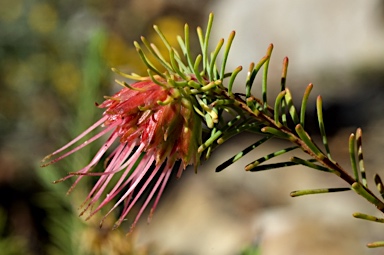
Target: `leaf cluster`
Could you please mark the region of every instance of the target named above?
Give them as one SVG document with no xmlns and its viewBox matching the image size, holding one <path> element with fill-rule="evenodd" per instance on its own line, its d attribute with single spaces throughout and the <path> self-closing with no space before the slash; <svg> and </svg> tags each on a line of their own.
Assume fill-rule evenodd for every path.
<svg viewBox="0 0 384 255">
<path fill-rule="evenodd" d="M 349 185 L 345 187 L 332 187 L 293 191 L 290 195 L 294 197 L 309 194 L 330 193 L 348 191 L 352 190 L 374 205 L 379 211 L 384 212 L 384 187 L 380 177 L 376 175 L 374 179 L 381 198 L 377 197 L 367 184 L 362 145 L 362 130 L 358 128 L 355 134 L 351 134 L 348 145 L 352 171 L 347 171 L 333 159 L 328 143 L 323 115 L 323 106 L 322 97 L 318 96 L 316 101 L 317 121 L 321 136 L 321 145 L 316 144 L 306 128 L 305 121 L 308 100 L 314 84 L 309 84 L 304 91 L 299 109 L 297 109 L 290 90 L 286 85 L 288 65 L 288 57 L 283 60 L 280 92 L 272 102 L 267 98 L 268 82 L 268 69 L 273 49 L 272 43 L 267 49 L 265 56 L 257 63 L 251 63 L 248 68 L 248 74 L 244 84 L 244 92 L 236 94 L 233 90 L 237 75 L 244 69 L 240 66 L 230 72 L 226 72 L 226 65 L 235 33 L 231 32 L 225 45 L 224 38 L 220 40 L 212 52 L 209 52 L 209 42 L 213 21 L 213 14 L 210 14 L 205 34 L 199 26 L 196 32 L 200 43 L 200 53 L 193 57 L 191 52 L 189 27 L 185 24 L 184 37 L 177 37 L 181 52 L 171 46 L 157 25 L 153 27 L 168 50 L 169 56 L 164 57 L 155 45 L 150 43 L 142 36 L 141 40 L 144 48 L 137 42 L 134 43 L 137 51 L 148 68 L 148 76 L 161 86 L 171 86 L 179 88 L 185 96 L 191 96 L 194 100 L 194 109 L 200 116 L 206 127 L 204 140 L 198 149 L 202 156 L 208 159 L 215 148 L 234 136 L 244 132 L 251 132 L 260 134 L 261 138 L 221 164 L 215 170 L 219 172 L 271 139 L 281 139 L 289 141 L 291 145 L 252 161 L 245 166 L 245 170 L 253 172 L 297 165 L 303 165 L 318 171 L 334 174 L 345 181 Z M 296 149 L 306 152 L 307 158 L 291 157 L 289 161 L 281 161 L 275 164 L 268 161 Z M 261 88 L 261 98 L 254 97 L 253 88 L 256 76 L 262 71 Z M 384 223 L 384 219 L 356 212 L 353 217 Z M 114 71 L 129 79 L 142 80 L 148 78 L 133 74 L 125 74 L 115 69 Z M 165 71 L 159 71 L 149 59 L 148 54 L 153 56 L 164 67 Z M 384 246 L 384 242 L 373 242 L 367 247 L 375 247 Z M 222 58 L 219 65 L 218 57 L 223 48 Z M 166 83 L 160 83 L 158 77 L 166 81 Z M 124 82 L 118 82 L 123 85 L 130 86 Z"/>
</svg>

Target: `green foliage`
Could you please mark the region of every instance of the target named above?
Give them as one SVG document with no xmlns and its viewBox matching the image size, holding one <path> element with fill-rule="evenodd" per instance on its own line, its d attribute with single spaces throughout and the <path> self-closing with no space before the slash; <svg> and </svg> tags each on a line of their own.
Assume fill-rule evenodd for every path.
<svg viewBox="0 0 384 255">
<path fill-rule="evenodd" d="M 7 216 L 3 209 L 0 206 L 0 249 L 4 255 L 28 254 L 27 243 L 27 239 L 26 241 L 24 237 L 14 235 L 10 236 L 4 236 L 6 229 L 5 231 L 6 226 Z"/>
<path fill-rule="evenodd" d="M 153 27 L 168 50 L 170 59 L 169 64 L 153 44 L 142 38 L 142 42 L 149 53 L 144 52 L 139 43 L 135 42 L 135 46 L 140 56 L 148 69 L 148 74 L 154 82 L 158 82 L 157 76 L 164 78 L 168 83 L 181 89 L 186 95 L 194 97 L 196 103 L 194 109 L 200 116 L 206 127 L 204 141 L 198 150 L 207 160 L 215 148 L 234 136 L 243 132 L 254 132 L 264 137 L 235 155 L 217 167 L 216 172 L 221 171 L 251 151 L 258 149 L 260 145 L 274 138 L 290 141 L 293 145 L 264 156 L 246 165 L 245 170 L 254 171 L 266 170 L 295 165 L 303 165 L 327 173 L 334 174 L 345 181 L 351 187 L 324 188 L 291 192 L 292 197 L 311 194 L 329 193 L 353 190 L 375 206 L 379 211 L 384 212 L 384 204 L 367 185 L 362 146 L 362 129 L 357 129 L 356 134 L 351 135 L 349 141 L 349 153 L 352 165 L 352 174 L 332 159 L 328 143 L 322 109 L 322 99 L 319 95 L 316 103 L 319 128 L 322 140 L 320 145 L 315 143 L 305 126 L 305 120 L 308 98 L 314 85 L 309 84 L 304 93 L 301 103 L 301 110 L 296 109 L 291 92 L 286 86 L 288 59 L 284 58 L 281 82 L 281 92 L 277 95 L 272 107 L 267 98 L 268 78 L 268 67 L 274 45 L 269 46 L 265 55 L 257 64 L 251 63 L 249 67 L 243 93 L 236 93 L 232 90 L 236 77 L 244 69 L 240 66 L 228 74 L 225 69 L 235 32 L 230 34 L 222 56 L 221 66 L 216 62 L 224 43 L 224 39 L 220 40 L 212 52 L 209 52 L 209 40 L 213 22 L 213 14 L 210 14 L 205 34 L 201 28 L 197 27 L 197 35 L 199 39 L 201 52 L 194 58 L 191 53 L 189 40 L 190 34 L 188 25 L 185 26 L 184 39 L 178 36 L 181 52 L 177 52 L 169 43 L 158 27 Z M 277 157 L 289 151 L 302 150 L 309 156 L 307 160 L 293 156 L 289 162 L 267 163 L 271 159 Z M 256 76 L 262 68 L 261 99 L 256 98 L 252 92 L 253 87 Z M 154 55 L 156 60 L 165 68 L 165 72 L 158 70 L 146 54 Z M 354 217 L 377 222 L 384 221 L 365 214 L 357 213 Z M 380 177 L 376 175 L 375 182 L 382 197 L 384 193 L 384 189 Z M 136 74 L 123 74 L 119 71 L 114 70 L 125 77 L 136 80 L 147 79 Z M 384 242 L 376 242 L 368 245 L 368 247 L 384 246 Z"/>
<path fill-rule="evenodd" d="M 51 169 L 47 171 L 38 171 L 39 178 L 47 191 L 36 194 L 35 200 L 37 204 L 47 212 L 47 218 L 43 223 L 50 236 L 50 242 L 46 244 L 49 254 L 88 254 L 81 242 L 80 235 L 88 229 L 87 225 L 78 219 L 76 209 L 72 206 L 82 204 L 78 198 L 74 203 L 68 199 L 67 192 L 70 186 L 69 183 L 58 185 L 52 185 L 52 181 L 60 179 L 62 172 Z M 97 115 L 99 110 L 95 107 L 89 107 L 99 95 L 99 89 L 102 83 L 105 66 L 100 58 L 100 54 L 103 48 L 105 41 L 105 35 L 104 31 L 95 31 L 92 36 L 82 67 L 82 75 L 83 79 L 82 86 L 79 87 L 77 96 L 82 100 L 78 100 L 75 106 L 75 115 L 68 131 L 73 135 L 77 134 L 87 126 Z M 92 150 L 98 149 L 96 147 L 83 149 L 81 157 L 77 157 L 70 162 L 70 168 L 75 167 L 79 167 L 92 157 Z M 84 190 L 79 192 L 85 192 Z"/>
<path fill-rule="evenodd" d="M 250 247 L 246 247 L 241 253 L 241 255 L 260 255 L 262 254 L 258 246 L 248 246 Z"/>
</svg>

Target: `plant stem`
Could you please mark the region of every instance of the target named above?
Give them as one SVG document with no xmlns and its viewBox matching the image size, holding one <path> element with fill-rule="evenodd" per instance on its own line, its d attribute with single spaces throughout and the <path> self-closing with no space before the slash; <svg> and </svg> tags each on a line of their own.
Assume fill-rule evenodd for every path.
<svg viewBox="0 0 384 255">
<path fill-rule="evenodd" d="M 373 192 L 364 185 L 363 185 L 357 180 L 356 180 L 345 170 L 336 162 L 328 158 L 325 154 L 321 153 L 319 149 L 315 152 L 299 137 L 289 128 L 280 124 L 275 121 L 274 117 L 267 116 L 268 112 L 265 112 L 256 110 L 252 110 L 242 98 L 234 94 L 228 92 L 226 88 L 222 87 L 221 95 L 223 95 L 229 99 L 235 100 L 235 105 L 236 105 L 246 111 L 258 121 L 264 124 L 268 127 L 271 127 L 280 131 L 287 135 L 281 138 L 291 141 L 300 147 L 305 153 L 309 155 L 318 162 L 327 168 L 332 169 L 334 173 L 346 182 L 351 186 L 355 183 L 359 183 L 360 188 L 370 195 L 370 197 L 374 200 L 378 201 L 378 203 L 373 203 L 380 212 L 384 213 L 384 205 L 376 196 Z M 273 108 L 268 111 L 273 113 Z M 365 196 L 362 197 L 366 198 Z"/>
</svg>

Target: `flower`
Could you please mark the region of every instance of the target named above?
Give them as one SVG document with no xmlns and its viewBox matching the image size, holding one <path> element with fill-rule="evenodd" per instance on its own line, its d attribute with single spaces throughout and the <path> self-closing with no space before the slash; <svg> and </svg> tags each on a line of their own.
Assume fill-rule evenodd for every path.
<svg viewBox="0 0 384 255">
<path fill-rule="evenodd" d="M 84 176 L 99 176 L 98 180 L 86 198 L 83 205 L 85 208 L 80 215 L 90 209 L 88 219 L 110 202 L 116 199 L 117 201 L 102 220 L 120 205 L 124 204 L 122 212 L 114 227 L 118 227 L 148 187 L 150 183 L 154 181 L 154 185 L 132 224 L 132 230 L 148 204 L 157 193 L 148 219 L 150 219 L 157 205 L 172 171 L 177 168 L 177 177 L 181 176 L 183 170 L 190 164 L 197 166 L 200 158 L 198 147 L 201 143 L 202 124 L 200 119 L 193 109 L 193 97 L 189 95 L 181 88 L 175 88 L 158 76 L 156 82 L 148 78 L 127 86 L 111 97 L 107 97 L 98 107 L 106 109 L 102 118 L 69 143 L 46 157 L 44 161 L 53 156 L 65 153 L 42 166 L 47 166 L 60 160 L 79 150 L 97 139 L 110 133 L 109 137 L 86 167 L 71 173 L 56 182 L 62 181 L 74 176 L 78 178 L 68 192 L 70 192 Z M 89 172 L 95 167 L 110 148 L 114 147 L 117 140 L 118 144 L 107 158 L 103 172 Z M 105 129 L 71 150 L 67 149 L 99 126 Z"/>
</svg>

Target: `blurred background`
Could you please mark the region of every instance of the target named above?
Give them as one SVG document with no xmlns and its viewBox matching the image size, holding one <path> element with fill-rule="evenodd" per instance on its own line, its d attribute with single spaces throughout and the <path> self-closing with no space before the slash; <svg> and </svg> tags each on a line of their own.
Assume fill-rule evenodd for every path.
<svg viewBox="0 0 384 255">
<path fill-rule="evenodd" d="M 0 6 L 0 254 L 251 254 L 369 254 L 382 254 L 382 250 L 368 250 L 363 244 L 384 238 L 382 225 L 352 219 L 351 214 L 356 211 L 375 214 L 374 208 L 352 193 L 314 196 L 294 199 L 289 197 L 290 190 L 344 186 L 334 177 L 298 167 L 258 173 L 244 173 L 243 165 L 280 147 L 280 142 L 270 144 L 220 173 L 214 173 L 215 166 L 249 145 L 253 137 L 246 135 L 237 138 L 217 150 L 210 161 L 205 162 L 196 176 L 191 168 L 178 180 L 171 180 L 151 224 L 147 225 L 144 216 L 133 234 L 126 236 L 129 224 L 111 232 L 113 217 L 100 228 L 98 224 L 103 214 L 97 214 L 89 223 L 78 217 L 78 210 L 93 180 L 83 181 L 71 195 L 65 196 L 71 181 L 53 185 L 53 181 L 86 164 L 97 149 L 97 143 L 67 160 L 43 169 L 38 166 L 42 158 L 70 140 L 98 119 L 103 112 L 94 106 L 95 102 L 102 102 L 104 95 L 111 95 L 119 89 L 109 68 L 116 67 L 128 72 L 146 73 L 132 44 L 143 35 L 153 42 L 159 42 L 151 26 L 156 23 L 171 40 L 182 33 L 184 24 L 189 23 L 192 32 L 196 26 L 205 27 L 209 11 L 215 14 L 212 43 L 222 37 L 226 38 L 232 29 L 237 32 L 229 62 L 229 68 L 256 62 L 264 55 L 270 42 L 276 46 L 271 61 L 269 80 L 272 97 L 279 87 L 282 59 L 289 55 L 288 84 L 298 103 L 307 84 L 311 82 L 315 85 L 312 100 L 318 93 L 323 95 L 327 129 L 331 137 L 331 149 L 337 160 L 348 168 L 349 164 L 347 145 L 348 135 L 360 126 L 364 129 L 365 160 L 369 179 L 375 173 L 383 172 L 384 159 L 381 155 L 384 147 L 383 117 L 384 101 L 384 1 L 346 0 L 335 1 L 275 0 L 208 1 L 196 0 L 98 1 L 1 0 Z M 237 90 L 241 91 L 245 75 L 238 78 Z M 259 93 L 255 85 L 255 96 Z"/>
</svg>

